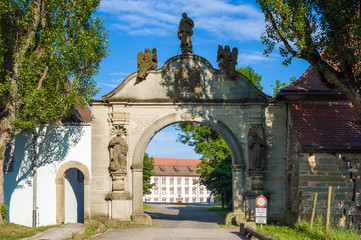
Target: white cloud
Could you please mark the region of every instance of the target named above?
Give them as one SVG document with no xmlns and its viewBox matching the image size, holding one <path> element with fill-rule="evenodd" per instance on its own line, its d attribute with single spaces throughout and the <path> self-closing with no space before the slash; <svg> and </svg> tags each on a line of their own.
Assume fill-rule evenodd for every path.
<svg viewBox="0 0 361 240">
<path fill-rule="evenodd" d="M 264 55 L 260 52 L 251 52 L 249 53 L 239 53 L 238 56 L 238 65 L 248 64 L 258 62 L 265 61 L 269 61 L 274 60 L 272 57 L 268 57 Z"/>
<path fill-rule="evenodd" d="M 157 35 L 164 36 L 172 34 L 178 27 L 182 12 L 187 12 L 188 16 L 195 22 L 195 29 L 205 30 L 217 38 L 222 38 L 226 37 L 230 40 L 258 40 L 264 29 L 264 16 L 257 8 L 249 4 L 235 4 L 222 0 L 175 0 L 171 1 L 157 0 L 145 0 L 141 1 L 121 0 L 102 0 L 99 11 L 108 14 L 112 22 L 110 25 L 114 29 L 134 35 Z"/>
<path fill-rule="evenodd" d="M 103 86 L 113 88 L 115 88 L 119 85 L 115 84 L 103 83 L 98 83 L 98 86 Z"/>
<path fill-rule="evenodd" d="M 122 72 L 113 72 L 108 75 L 115 76 L 125 76 L 125 77 L 129 75 L 130 75 L 130 73 Z"/>
</svg>

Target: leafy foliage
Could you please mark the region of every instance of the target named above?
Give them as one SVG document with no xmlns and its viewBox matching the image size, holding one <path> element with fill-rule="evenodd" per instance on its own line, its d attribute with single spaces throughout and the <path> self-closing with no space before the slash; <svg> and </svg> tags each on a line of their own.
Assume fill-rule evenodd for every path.
<svg viewBox="0 0 361 240">
<path fill-rule="evenodd" d="M 154 183 L 150 183 L 151 176 L 154 175 L 154 171 L 153 173 L 154 167 L 154 161 L 153 157 L 149 157 L 149 154 L 147 153 L 144 154 L 143 163 L 143 195 L 147 195 L 151 194 L 151 192 L 150 190 L 155 186 Z"/>
<path fill-rule="evenodd" d="M 266 30 L 262 37 L 264 43 L 267 47 L 264 54 L 268 55 L 274 50 L 275 46 L 279 46 L 279 52 L 285 59 L 283 64 L 291 64 L 292 58 L 296 57 L 305 60 L 312 65 L 324 86 L 330 90 L 339 91 L 349 98 L 354 106 L 359 118 L 361 118 L 361 93 L 359 90 L 361 87 L 361 33 L 361 2 L 358 0 L 329 0 L 325 1 L 321 0 L 309 1 L 304 0 L 296 1 L 257 0 L 265 16 L 266 24 Z"/>
<path fill-rule="evenodd" d="M 200 183 L 206 186 L 209 191 L 210 189 L 214 193 L 223 196 L 222 201 L 223 205 L 229 202 L 232 195 L 232 175 L 231 166 L 232 162 L 230 157 L 225 160 L 230 154 L 228 146 L 220 134 L 211 128 L 205 125 L 194 123 L 179 123 L 176 128 L 179 132 L 177 141 L 178 141 L 193 147 L 195 152 L 202 155 L 202 160 L 198 167 L 197 173 L 200 173 Z"/>
<path fill-rule="evenodd" d="M 271 85 L 272 89 L 273 87 L 273 92 L 274 92 L 272 96 L 274 97 L 279 93 L 281 89 L 286 87 L 290 85 L 289 84 L 285 82 L 282 83 L 279 79 L 277 79 L 275 85 Z M 290 84 L 291 84 L 297 80 L 298 79 L 294 76 L 293 75 L 290 79 Z"/>
<path fill-rule="evenodd" d="M 258 75 L 255 71 L 251 66 L 246 66 L 248 67 L 240 67 L 236 69 L 236 71 L 241 73 L 249 79 L 250 79 L 253 84 L 260 90 L 262 91 L 263 89 L 262 85 L 261 87 L 261 82 L 262 76 Z"/>
<path fill-rule="evenodd" d="M 6 216 L 7 218 L 6 214 L 8 207 L 5 203 L 6 202 L 2 202 L 0 205 L 0 217 L 5 220 L 6 220 Z"/>
<path fill-rule="evenodd" d="M 84 108 L 97 91 L 93 76 L 99 72 L 101 60 L 108 55 L 108 34 L 103 25 L 103 20 L 92 16 L 101 0 L 60 1 L 56 0 L 1 0 L 0 5 L 0 137 L 0 171 L 3 171 L 3 163 L 6 146 L 12 137 L 19 133 L 48 122 L 57 122 L 68 117 L 73 113 L 75 108 Z M 3 185 L 3 179 L 0 179 L 0 203 L 4 200 Z"/>
</svg>

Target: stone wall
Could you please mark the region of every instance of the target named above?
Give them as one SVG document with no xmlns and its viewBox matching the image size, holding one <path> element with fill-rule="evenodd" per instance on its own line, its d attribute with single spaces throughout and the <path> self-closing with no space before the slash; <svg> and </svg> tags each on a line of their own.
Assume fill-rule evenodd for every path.
<svg viewBox="0 0 361 240">
<path fill-rule="evenodd" d="M 350 173 L 346 169 L 346 162 L 343 160 L 351 155 L 341 154 L 315 153 L 305 153 L 299 155 L 298 161 L 299 165 L 299 185 L 298 190 L 302 191 L 302 213 L 306 214 L 310 213 L 312 208 L 313 194 L 318 192 L 317 207 L 317 212 L 326 213 L 328 189 L 328 186 L 332 186 L 331 209 L 331 214 L 342 214 L 348 210 L 352 200 L 354 184 L 350 177 Z M 353 155 L 355 158 L 360 155 Z"/>
</svg>

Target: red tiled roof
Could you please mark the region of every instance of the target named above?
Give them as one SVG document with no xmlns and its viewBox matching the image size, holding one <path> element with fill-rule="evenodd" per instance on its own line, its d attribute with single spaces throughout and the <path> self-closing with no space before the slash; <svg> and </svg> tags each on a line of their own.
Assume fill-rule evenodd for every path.
<svg viewBox="0 0 361 240">
<path fill-rule="evenodd" d="M 197 159 L 183 159 L 163 158 L 154 158 L 154 170 L 155 176 L 198 176 L 201 174 L 196 173 L 197 168 L 197 164 L 201 162 L 201 160 Z"/>
<path fill-rule="evenodd" d="M 361 146 L 361 126 L 354 123 L 357 118 L 357 116 L 352 105 L 330 104 L 289 104 L 289 108 L 296 136 L 299 142 L 303 146 L 325 146 L 332 147 L 339 146 L 337 147 L 354 146 Z"/>
<path fill-rule="evenodd" d="M 288 86 L 282 89 L 281 88 L 281 92 L 295 92 L 293 91 L 302 92 L 311 92 L 309 91 L 316 92 L 322 92 L 329 91 L 322 84 L 319 78 L 315 72 L 312 66 L 310 66 L 306 71 L 299 79 Z"/>
<path fill-rule="evenodd" d="M 91 122 L 91 112 L 89 108 L 90 107 L 86 107 L 81 109 L 79 108 L 75 109 L 74 114 L 77 119 L 81 122 Z"/>
</svg>

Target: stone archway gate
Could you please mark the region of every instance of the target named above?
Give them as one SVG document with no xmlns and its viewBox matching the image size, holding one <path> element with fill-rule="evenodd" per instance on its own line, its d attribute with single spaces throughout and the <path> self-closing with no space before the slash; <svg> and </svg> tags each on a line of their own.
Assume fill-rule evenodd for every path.
<svg viewBox="0 0 361 240">
<path fill-rule="evenodd" d="M 281 149 L 271 141 L 277 135 L 285 135 L 285 131 L 281 129 L 274 129 L 273 122 L 277 115 L 283 111 L 283 107 L 271 104 L 269 98 L 255 87 L 246 77 L 238 73 L 231 79 L 223 71 L 214 69 L 208 61 L 201 57 L 189 54 L 182 54 L 169 59 L 161 68 L 150 71 L 148 76 L 142 81 L 137 78 L 137 73 L 131 74 L 116 88 L 111 92 L 103 96 L 101 100 L 92 100 L 92 121 L 91 125 L 92 137 L 91 141 L 92 163 L 89 202 L 91 219 L 109 218 L 124 221 L 131 221 L 141 224 L 151 224 L 151 218 L 143 212 L 142 195 L 142 169 L 143 155 L 149 142 L 156 133 L 168 125 L 180 122 L 197 122 L 205 124 L 215 129 L 222 135 L 230 149 L 233 163 L 233 213 L 228 215 L 228 221 L 244 222 L 245 216 L 252 207 L 252 203 L 248 201 L 259 194 L 273 194 L 278 203 L 274 202 L 275 212 L 284 212 L 285 196 L 284 187 L 266 191 L 267 182 L 277 181 L 270 176 L 279 170 L 284 172 L 284 166 L 277 170 L 271 169 L 267 175 L 267 168 L 273 164 L 282 161 L 285 151 Z M 248 145 L 252 129 L 256 129 L 268 145 L 265 148 L 265 168 L 256 170 L 250 170 L 249 157 L 251 151 Z M 113 164 L 116 160 L 114 156 L 118 156 L 118 160 L 122 163 L 117 167 Z M 118 150 L 111 141 L 119 143 Z M 280 141 L 285 141 L 285 136 L 281 136 Z M 282 177 L 277 180 L 283 184 Z M 265 178 L 270 174 L 269 181 Z"/>
</svg>

